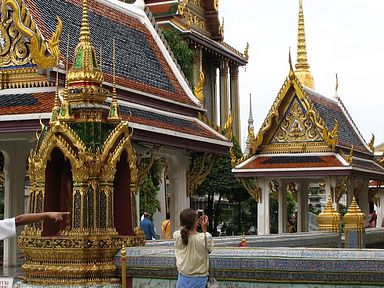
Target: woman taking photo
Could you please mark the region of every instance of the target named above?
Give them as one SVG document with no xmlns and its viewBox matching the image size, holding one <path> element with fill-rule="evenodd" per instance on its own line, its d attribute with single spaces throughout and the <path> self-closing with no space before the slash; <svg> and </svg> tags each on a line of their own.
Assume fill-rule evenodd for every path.
<svg viewBox="0 0 384 288">
<path fill-rule="evenodd" d="M 196 210 L 186 209 L 180 213 L 181 230 L 176 231 L 173 236 L 175 240 L 175 245 L 176 264 L 178 272 L 178 278 L 176 288 L 202 288 L 206 287 L 208 276 L 208 255 L 211 251 L 213 246 L 213 242 L 211 234 L 207 232 L 208 219 L 207 215 L 199 216 Z M 199 233 L 197 229 L 200 223 L 203 232 Z"/>
</svg>

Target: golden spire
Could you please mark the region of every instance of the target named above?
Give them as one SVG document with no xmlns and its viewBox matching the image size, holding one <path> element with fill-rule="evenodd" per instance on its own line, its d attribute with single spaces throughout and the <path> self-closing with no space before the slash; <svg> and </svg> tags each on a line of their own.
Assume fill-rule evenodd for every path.
<svg viewBox="0 0 384 288">
<path fill-rule="evenodd" d="M 74 54 L 74 62 L 72 67 L 67 75 L 68 85 L 68 102 L 73 103 L 92 102 L 103 103 L 107 97 L 108 91 L 100 86 L 104 80 L 103 74 L 98 64 L 94 47 L 92 46 L 88 19 L 88 9 L 87 0 L 83 0 L 82 20 L 79 41 Z"/>
<path fill-rule="evenodd" d="M 314 90 L 314 82 L 313 77 L 309 69 L 310 67 L 307 61 L 307 56 L 306 43 L 305 34 L 304 17 L 302 5 L 302 0 L 299 0 L 299 11 L 298 32 L 298 36 L 297 59 L 297 64 L 295 65 L 296 69 L 295 73 L 301 84 Z"/>
</svg>

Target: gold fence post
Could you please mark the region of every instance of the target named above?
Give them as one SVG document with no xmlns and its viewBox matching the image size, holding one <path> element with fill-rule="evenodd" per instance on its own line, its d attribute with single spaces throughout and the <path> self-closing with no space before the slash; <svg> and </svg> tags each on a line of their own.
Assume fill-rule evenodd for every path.
<svg viewBox="0 0 384 288">
<path fill-rule="evenodd" d="M 122 288 L 127 288 L 126 275 L 126 250 L 124 245 L 123 244 L 121 251 L 121 261 L 122 281 Z"/>
</svg>

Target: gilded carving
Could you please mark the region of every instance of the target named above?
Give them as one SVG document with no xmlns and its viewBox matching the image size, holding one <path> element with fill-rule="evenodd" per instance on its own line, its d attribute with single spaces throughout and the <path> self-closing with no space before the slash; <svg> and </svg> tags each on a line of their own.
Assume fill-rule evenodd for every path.
<svg viewBox="0 0 384 288">
<path fill-rule="evenodd" d="M 214 7 L 216 11 L 219 11 L 219 0 L 214 0 Z"/>
<path fill-rule="evenodd" d="M 247 42 L 246 47 L 243 54 L 246 61 L 247 60 L 248 62 L 249 58 L 249 42 Z"/>
<path fill-rule="evenodd" d="M 368 146 L 372 152 L 373 154 L 375 150 L 374 144 L 375 140 L 375 137 L 373 133 L 370 141 L 368 145 Z"/>
<path fill-rule="evenodd" d="M 204 95 L 204 90 L 205 76 L 203 72 L 201 70 L 200 72 L 200 76 L 198 81 L 195 87 L 194 88 L 194 94 L 197 99 L 202 103 L 204 103 L 205 96 Z"/>
<path fill-rule="evenodd" d="M 184 13 L 187 3 L 188 5 L 189 0 L 179 0 L 178 3 L 179 1 L 178 6 L 178 12 L 180 15 L 184 15 Z"/>
<path fill-rule="evenodd" d="M 194 165 L 194 161 L 193 160 L 190 166 L 189 171 L 187 174 L 187 197 L 191 197 L 196 190 L 204 181 L 211 171 L 215 162 L 217 157 L 214 155 L 206 153 L 201 157 L 197 157 L 198 161 L 196 162 L 200 162 L 198 166 Z"/>
<path fill-rule="evenodd" d="M 185 8 L 185 9 L 182 15 L 183 15 L 186 21 L 188 28 L 193 24 L 197 26 L 203 30 L 207 30 L 205 19 L 194 13 L 188 8 Z"/>
<path fill-rule="evenodd" d="M 299 103 L 297 99 L 295 99 L 288 112 L 281 123 L 279 128 L 272 139 L 271 143 L 287 143 L 291 142 L 312 141 L 321 141 L 322 139 L 320 134 L 309 117 L 305 112 Z"/>
<path fill-rule="evenodd" d="M 272 152 L 279 150 L 278 148 L 285 143 L 288 143 L 290 147 L 285 147 L 287 150 L 296 152 L 309 150 L 322 152 L 329 151 L 333 151 L 338 141 L 338 133 L 339 123 L 335 119 L 335 125 L 331 131 L 329 131 L 324 121 L 309 98 L 306 94 L 294 73 L 292 79 L 288 78 L 285 82 L 274 102 L 256 137 L 250 138 L 250 154 L 254 154 L 259 149 L 262 144 L 265 151 Z M 289 91 L 293 87 L 295 93 L 291 95 L 293 100 L 289 104 L 297 100 L 297 104 L 293 103 L 292 111 L 284 118 L 280 119 L 280 113 L 289 111 L 289 107 L 285 106 L 288 101 L 283 101 Z M 269 143 L 265 143 L 265 134 L 277 123 L 281 122 L 280 130 L 273 137 L 273 142 Z M 304 139 L 312 142 L 301 143 Z M 302 113 L 297 107 L 300 106 Z"/>
<path fill-rule="evenodd" d="M 257 178 L 241 178 L 239 179 L 245 188 L 248 192 L 258 203 L 262 203 L 262 191 L 260 187 L 259 186 Z"/>
<path fill-rule="evenodd" d="M 229 139 L 233 138 L 232 137 L 233 118 L 232 114 L 229 114 L 229 115 L 226 121 L 222 130 L 222 134 Z"/>
</svg>

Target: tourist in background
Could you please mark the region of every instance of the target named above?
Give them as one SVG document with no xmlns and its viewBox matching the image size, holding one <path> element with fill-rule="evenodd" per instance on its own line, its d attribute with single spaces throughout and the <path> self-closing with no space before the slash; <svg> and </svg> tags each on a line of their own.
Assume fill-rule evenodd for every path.
<svg viewBox="0 0 384 288">
<path fill-rule="evenodd" d="M 152 240 L 156 239 L 156 235 L 153 222 L 152 222 L 150 213 L 144 212 L 144 219 L 141 221 L 140 226 L 144 233 L 146 241 L 147 240 Z"/>
<path fill-rule="evenodd" d="M 180 214 L 181 230 L 176 231 L 173 236 L 175 240 L 175 245 L 176 264 L 178 272 L 178 278 L 176 288 L 188 288 L 192 287 L 197 288 L 202 288 L 206 287 L 208 276 L 208 269 L 209 262 L 207 257 L 213 247 L 213 240 L 211 234 L 207 232 L 208 218 L 206 215 L 199 217 L 197 211 L 190 209 L 185 209 Z M 202 229 L 202 233 L 197 232 L 197 228 L 200 223 Z"/>
<path fill-rule="evenodd" d="M 43 212 L 41 213 L 33 213 L 21 214 L 13 218 L 7 218 L 0 221 L 0 240 L 7 238 L 12 237 L 16 235 L 16 226 L 31 224 L 42 220 L 49 219 L 58 222 L 62 221 L 64 216 L 69 214 L 69 212 Z"/>
<path fill-rule="evenodd" d="M 171 227 L 170 218 L 170 214 L 168 211 L 166 214 L 166 221 L 165 219 L 162 223 L 162 238 L 165 239 L 172 239 Z"/>
</svg>

